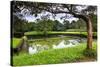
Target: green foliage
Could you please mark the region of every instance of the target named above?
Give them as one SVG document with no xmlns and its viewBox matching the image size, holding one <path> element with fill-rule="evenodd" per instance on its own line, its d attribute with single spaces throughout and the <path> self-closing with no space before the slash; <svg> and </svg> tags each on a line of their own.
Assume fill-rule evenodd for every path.
<svg viewBox="0 0 100 67">
<path fill-rule="evenodd" d="M 65 29 L 65 28 L 64 24 L 61 23 L 57 20 L 56 20 L 52 23 L 54 23 L 53 27 L 53 31 L 64 31 Z"/>
<path fill-rule="evenodd" d="M 95 57 L 96 59 L 97 53 L 95 50 L 91 49 L 85 49 L 83 53 L 85 56 L 90 57 Z"/>
<path fill-rule="evenodd" d="M 36 30 L 36 23 L 34 22 L 28 22 L 27 25 L 27 29 L 28 27 L 27 31 L 32 31 Z"/>
<path fill-rule="evenodd" d="M 13 34 L 19 32 L 24 32 L 31 31 L 35 30 L 36 26 L 35 22 L 29 22 L 24 19 L 22 19 L 16 16 L 16 15 L 12 15 L 14 16 L 13 20 L 14 19 L 13 23 L 11 24 L 13 24 L 12 28 L 13 32 Z"/>
<path fill-rule="evenodd" d="M 30 65 L 45 64 L 50 64 L 63 63 L 67 63 L 74 62 L 83 61 L 84 59 L 84 61 L 91 61 L 91 58 L 89 57 L 87 56 L 86 55 L 84 56 L 83 52 L 86 48 L 86 43 L 82 43 L 82 44 L 75 47 L 67 48 L 58 49 L 54 49 L 43 51 L 40 52 L 32 55 L 25 54 L 21 54 L 18 56 L 13 56 L 13 62 L 14 66 L 21 65 Z M 92 48 L 95 50 L 96 50 L 96 46 L 95 41 L 94 44 L 95 47 Z M 92 59 L 96 60 L 93 55 Z M 97 52 L 92 51 L 95 53 Z M 88 60 L 87 59 L 87 57 L 88 57 Z M 95 57 L 97 57 L 96 55 Z"/>
<path fill-rule="evenodd" d="M 65 30 L 70 28 L 70 22 L 66 20 L 64 20 L 63 25 L 64 23 Z"/>
<path fill-rule="evenodd" d="M 70 26 L 70 29 L 76 29 L 85 30 L 86 32 L 86 22 L 81 19 L 77 20 L 79 21 L 72 21 L 69 26 Z"/>
<path fill-rule="evenodd" d="M 25 20 L 20 18 L 15 15 L 12 16 L 14 16 L 13 20 L 14 19 L 13 23 L 11 24 L 13 24 L 13 28 L 12 28 L 14 33 L 17 32 L 24 32 L 28 30 L 27 24 L 29 23 Z"/>
<path fill-rule="evenodd" d="M 53 27 L 53 23 L 52 20 L 44 19 L 42 20 L 40 20 L 36 22 L 36 31 L 39 31 L 44 32 L 42 33 L 46 36 L 48 31 L 51 31 Z"/>
<path fill-rule="evenodd" d="M 97 59 L 97 48 L 96 50 L 97 45 L 96 44 L 98 43 L 94 42 L 93 43 L 93 48 L 91 49 L 86 49 L 83 51 L 83 55 L 88 57 Z"/>
<path fill-rule="evenodd" d="M 97 15 L 92 14 L 92 20 L 91 18 L 92 22 L 93 30 L 95 32 L 97 32 Z"/>
<path fill-rule="evenodd" d="M 28 22 L 25 20 L 23 20 L 19 18 L 16 16 L 13 18 L 15 19 L 13 23 L 14 24 L 13 28 L 13 32 L 20 32 L 35 31 L 40 31 L 44 33 L 46 36 L 47 34 L 47 32 L 50 31 L 66 31 L 66 30 L 70 32 L 75 32 L 86 31 L 86 23 L 81 19 L 77 20 L 79 21 L 74 21 L 70 23 L 69 21 L 64 21 L 63 24 L 58 21 L 59 20 L 54 20 L 54 21 L 49 19 L 45 19 L 37 20 L 37 22 Z M 93 15 L 92 19 L 93 18 L 92 20 L 93 24 L 93 30 L 96 31 L 97 31 L 97 20 L 96 16 Z M 72 29 L 74 30 L 71 30 Z"/>
</svg>

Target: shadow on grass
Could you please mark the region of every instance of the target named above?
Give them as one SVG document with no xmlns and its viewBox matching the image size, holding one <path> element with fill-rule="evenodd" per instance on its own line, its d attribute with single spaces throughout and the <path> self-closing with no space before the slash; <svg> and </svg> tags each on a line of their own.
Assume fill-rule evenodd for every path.
<svg viewBox="0 0 100 67">
<path fill-rule="evenodd" d="M 97 61 L 97 51 L 93 49 L 86 49 L 83 51 L 83 55 L 87 57 L 96 59 Z"/>
</svg>

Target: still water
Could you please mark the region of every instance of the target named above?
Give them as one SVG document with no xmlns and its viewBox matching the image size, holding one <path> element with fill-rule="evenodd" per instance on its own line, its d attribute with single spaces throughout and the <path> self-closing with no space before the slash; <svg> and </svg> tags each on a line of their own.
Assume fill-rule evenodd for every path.
<svg viewBox="0 0 100 67">
<path fill-rule="evenodd" d="M 29 49 L 28 47 L 29 54 L 33 54 L 39 52 L 40 51 L 52 49 L 59 49 L 64 48 L 73 47 L 80 44 L 80 43 L 85 42 L 86 42 L 86 39 L 84 38 L 82 39 L 78 37 L 72 37 L 65 36 L 61 37 L 56 37 L 41 39 L 30 39 L 29 42 Z"/>
</svg>

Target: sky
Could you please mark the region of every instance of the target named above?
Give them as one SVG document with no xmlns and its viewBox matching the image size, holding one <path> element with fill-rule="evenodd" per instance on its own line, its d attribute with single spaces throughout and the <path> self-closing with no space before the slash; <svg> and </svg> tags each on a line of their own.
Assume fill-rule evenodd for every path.
<svg viewBox="0 0 100 67">
<path fill-rule="evenodd" d="M 59 22 L 63 23 L 64 19 L 59 19 L 63 16 L 65 16 L 67 15 L 63 13 L 57 14 L 56 15 L 55 19 L 54 18 L 51 13 L 47 12 L 43 12 L 37 15 L 39 16 L 35 17 L 33 16 L 35 15 L 27 15 L 24 17 L 27 21 L 28 19 L 28 22 L 35 22 L 36 19 L 41 18 L 41 16 L 44 16 L 48 14 L 51 16 L 49 18 L 52 20 L 58 20 Z M 71 23 L 73 20 L 77 21 L 79 19 L 77 18 L 72 17 L 69 13 L 67 16 L 69 17 L 65 19 L 67 20 Z"/>
</svg>

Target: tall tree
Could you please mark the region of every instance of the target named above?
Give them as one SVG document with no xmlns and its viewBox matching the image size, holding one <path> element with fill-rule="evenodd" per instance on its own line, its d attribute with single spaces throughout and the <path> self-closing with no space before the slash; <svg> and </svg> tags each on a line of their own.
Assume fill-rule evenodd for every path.
<svg viewBox="0 0 100 67">
<path fill-rule="evenodd" d="M 70 27 L 70 22 L 68 20 L 64 20 L 63 24 L 64 24 L 65 29 L 69 29 Z"/>
<path fill-rule="evenodd" d="M 76 20 L 75 22 L 74 19 L 71 23 L 71 25 L 70 25 L 72 29 L 78 29 L 78 25 Z"/>
<path fill-rule="evenodd" d="M 53 21 L 49 19 L 45 18 L 42 19 L 37 21 L 36 24 L 36 31 L 40 31 L 43 32 L 43 33 L 46 37 L 48 35 L 48 31 L 49 31 L 53 30 Z"/>
<path fill-rule="evenodd" d="M 53 31 L 64 31 L 65 29 L 64 25 L 57 20 L 54 20 L 53 24 L 54 22 L 53 27 Z"/>
<path fill-rule="evenodd" d="M 14 4 L 12 4 L 14 9 L 13 12 L 22 13 L 25 17 L 25 15 L 32 14 L 32 15 L 35 14 L 35 16 L 39 16 L 36 14 L 43 12 L 41 11 L 46 11 L 52 13 L 52 15 L 56 16 L 56 14 L 63 13 L 67 15 L 63 18 L 69 17 L 68 16 L 68 14 L 72 15 L 73 17 L 83 19 L 86 23 L 88 36 L 87 37 L 87 49 L 92 49 L 92 45 L 93 37 L 92 39 L 93 33 L 92 35 L 92 30 L 93 26 L 92 28 L 91 13 L 95 14 L 94 13 L 96 14 L 97 7 L 96 6 L 86 5 L 88 6 L 84 5 L 81 5 L 67 4 L 51 3 L 45 3 L 35 2 L 31 2 L 17 1 L 13 1 L 12 3 Z"/>
<path fill-rule="evenodd" d="M 13 18 L 14 20 L 12 24 L 13 24 L 13 33 L 19 32 L 23 32 L 27 31 L 28 28 L 27 27 L 28 22 L 25 20 L 21 19 L 15 15 L 13 15 Z"/>
</svg>

